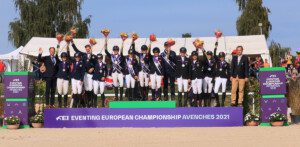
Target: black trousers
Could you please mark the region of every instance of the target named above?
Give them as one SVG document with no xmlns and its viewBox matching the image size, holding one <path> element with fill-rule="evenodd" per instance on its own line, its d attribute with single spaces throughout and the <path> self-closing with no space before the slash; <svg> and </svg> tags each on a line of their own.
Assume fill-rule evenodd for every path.
<svg viewBox="0 0 300 147">
<path fill-rule="evenodd" d="M 46 101 L 46 106 L 47 104 L 48 106 L 50 101 L 50 105 L 55 105 L 54 104 L 55 102 L 55 98 L 56 84 L 57 78 L 55 77 L 45 77 L 46 85 L 45 97 Z"/>
<path fill-rule="evenodd" d="M 175 77 L 174 75 L 170 75 L 166 74 L 165 76 L 164 74 L 164 80 L 163 78 L 164 82 L 164 90 L 163 88 L 164 97 L 167 98 L 168 96 L 168 88 L 170 85 L 171 94 L 171 98 L 175 98 Z"/>
</svg>

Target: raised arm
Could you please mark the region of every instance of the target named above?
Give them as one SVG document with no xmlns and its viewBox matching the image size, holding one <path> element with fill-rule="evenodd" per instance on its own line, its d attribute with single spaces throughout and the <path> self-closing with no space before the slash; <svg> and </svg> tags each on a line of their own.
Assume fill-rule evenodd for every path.
<svg viewBox="0 0 300 147">
<path fill-rule="evenodd" d="M 39 62 L 43 62 L 44 58 L 42 58 L 43 49 L 41 48 L 39 48 L 39 52 L 37 60 Z"/>
<path fill-rule="evenodd" d="M 214 59 L 217 61 L 219 61 L 219 57 L 217 56 L 217 52 L 218 42 L 215 43 L 214 53 L 213 56 L 214 54 Z"/>
<path fill-rule="evenodd" d="M 74 43 L 73 39 L 72 41 L 72 46 L 75 52 L 78 53 L 78 52 L 82 54 L 83 52 L 80 51 Z"/>
</svg>

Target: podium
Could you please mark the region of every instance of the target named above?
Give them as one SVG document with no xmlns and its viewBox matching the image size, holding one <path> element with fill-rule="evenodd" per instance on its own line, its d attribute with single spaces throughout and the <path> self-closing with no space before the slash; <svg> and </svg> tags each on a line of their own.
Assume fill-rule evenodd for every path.
<svg viewBox="0 0 300 147">
<path fill-rule="evenodd" d="M 30 72 L 5 72 L 4 75 L 4 96 L 5 100 L 4 105 L 4 117 L 11 116 L 18 116 L 21 120 L 20 124 L 20 128 L 30 128 L 29 123 L 30 125 L 29 119 L 34 113 L 34 78 L 32 73 Z M 6 128 L 6 124 L 4 124 L 2 128 Z"/>
<path fill-rule="evenodd" d="M 269 120 L 269 116 L 273 113 L 280 113 L 286 115 L 287 115 L 287 99 L 285 98 L 286 90 L 286 83 L 285 68 L 283 67 L 275 67 L 271 68 L 261 68 L 259 74 L 260 89 L 260 93 L 262 97 L 260 102 L 261 106 L 260 112 L 261 120 L 261 126 L 270 126 Z"/>
</svg>

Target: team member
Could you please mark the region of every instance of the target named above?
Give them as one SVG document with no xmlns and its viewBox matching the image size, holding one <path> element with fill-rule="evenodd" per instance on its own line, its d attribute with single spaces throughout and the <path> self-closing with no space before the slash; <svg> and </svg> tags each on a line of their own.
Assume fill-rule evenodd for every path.
<svg viewBox="0 0 300 147">
<path fill-rule="evenodd" d="M 187 94 L 188 88 L 188 79 L 190 78 L 189 75 L 189 60 L 186 55 L 187 50 L 185 47 L 181 47 L 183 48 L 180 48 L 180 54 L 176 59 L 176 74 L 178 89 L 178 101 L 179 107 L 186 106 L 187 106 L 187 101 L 188 92 Z M 182 92 L 184 92 L 184 103 L 182 106 Z"/>
<path fill-rule="evenodd" d="M 132 101 L 134 96 L 134 91 L 136 80 L 138 80 L 139 65 L 138 61 L 134 55 L 133 53 L 133 49 L 129 49 L 128 51 L 128 55 L 125 60 L 126 61 L 126 65 L 124 69 L 125 78 L 126 82 L 126 86 L 128 91 L 128 100 Z"/>
<path fill-rule="evenodd" d="M 164 99 L 166 100 L 170 99 L 168 97 L 168 89 L 170 83 L 171 96 L 171 99 L 174 100 L 175 98 L 175 72 L 176 64 L 175 66 L 176 58 L 176 54 L 175 52 L 171 50 L 171 45 L 169 45 L 166 41 L 164 44 L 165 49 L 164 52 L 160 53 L 162 54 L 160 55 L 163 60 L 162 60 L 164 63 L 165 72 L 164 70 Z"/>
<path fill-rule="evenodd" d="M 149 65 L 150 73 L 149 71 L 151 84 L 152 99 L 153 101 L 155 100 L 159 100 L 161 97 L 161 82 L 163 77 L 164 69 L 164 64 L 162 60 L 161 56 L 159 56 L 160 50 L 158 47 L 155 47 L 153 50 L 153 55 L 151 55 L 151 52 L 149 48 L 149 62 L 148 60 Z"/>
<path fill-rule="evenodd" d="M 142 100 L 146 100 L 148 97 L 149 75 L 150 70 L 149 69 L 149 65 L 148 60 L 149 62 L 148 47 L 146 45 L 142 45 L 141 48 L 141 53 L 139 53 L 135 50 L 135 46 L 134 41 L 132 45 L 133 52 L 135 55 L 139 57 L 140 68 L 138 75 L 140 84 L 142 91 Z"/>
<path fill-rule="evenodd" d="M 235 106 L 236 101 L 237 89 L 239 89 L 238 98 L 238 105 L 241 106 L 242 106 L 243 99 L 244 95 L 244 90 L 245 82 L 249 81 L 248 80 L 249 74 L 249 63 L 248 58 L 247 56 L 242 54 L 243 52 L 243 47 L 241 46 L 239 46 L 236 48 L 237 52 L 236 56 L 233 56 L 231 66 L 231 77 L 230 79 L 232 83 L 231 98 L 231 106 Z"/>
<path fill-rule="evenodd" d="M 70 55 L 66 52 L 62 52 L 61 55 L 61 60 L 58 64 L 58 70 L 56 78 L 57 76 L 57 86 L 58 98 L 59 108 L 62 108 L 62 96 L 64 100 L 64 102 L 63 106 L 66 108 L 67 107 L 67 103 L 69 83 L 70 68 L 70 64 L 68 60 L 69 56 Z"/>
<path fill-rule="evenodd" d="M 58 68 L 58 63 L 57 65 L 58 58 L 57 53 L 55 56 L 55 49 L 54 47 L 50 47 L 49 49 L 50 55 L 48 56 L 42 57 L 43 49 L 41 48 L 39 49 L 38 62 L 42 62 L 44 63 L 44 67 L 46 67 L 46 69 L 44 73 L 43 74 L 43 78 L 45 79 L 46 83 L 45 100 L 46 98 L 46 108 L 54 108 L 55 98 L 56 83 L 57 79 L 56 76 Z M 49 99 L 49 95 L 50 93 L 50 97 Z M 49 102 L 50 100 L 50 104 Z"/>
<path fill-rule="evenodd" d="M 94 98 L 96 101 L 94 101 L 94 106 L 96 107 L 97 105 L 97 95 L 101 93 L 102 107 L 105 107 L 104 102 L 105 104 L 105 97 L 104 93 L 105 87 L 105 79 L 108 75 L 108 71 L 107 66 L 104 62 L 103 64 L 103 55 L 101 54 L 97 54 L 98 63 L 95 66 L 95 67 L 93 75 L 93 87 L 94 93 L 96 98 Z"/>
<path fill-rule="evenodd" d="M 123 54 L 123 49 L 119 55 L 119 48 L 118 46 L 114 46 L 113 49 L 113 54 L 110 54 L 107 49 L 107 41 L 105 44 L 105 52 L 108 57 L 112 60 L 112 69 L 111 69 L 113 81 L 115 96 L 115 100 L 119 100 L 118 93 L 119 95 L 119 87 L 120 89 L 120 99 L 122 102 L 123 98 L 123 89 L 124 77 L 123 73 L 124 69 L 124 62 L 125 60 Z"/>
<path fill-rule="evenodd" d="M 204 62 L 204 75 L 205 75 L 203 83 L 204 95 L 205 99 L 204 100 L 204 106 L 206 106 L 210 107 L 211 105 L 212 91 L 213 85 L 214 73 L 215 65 L 215 61 L 213 59 L 213 53 L 210 51 L 205 52 L 204 48 L 203 50 Z"/>
<path fill-rule="evenodd" d="M 94 94 L 92 90 L 93 90 L 93 78 L 92 80 L 94 70 L 94 66 L 97 62 L 97 58 L 96 55 L 93 54 L 92 51 L 91 45 L 85 45 L 85 49 L 86 51 L 85 53 L 80 51 L 76 46 L 72 40 L 72 46 L 76 53 L 81 53 L 83 64 L 85 67 L 84 83 L 85 94 L 87 99 L 88 105 L 87 107 L 96 107 L 91 104 L 94 104 L 94 101 L 97 101 L 93 98 L 95 98 Z"/>
<path fill-rule="evenodd" d="M 189 67 L 189 71 L 190 77 L 189 79 L 191 79 L 191 84 L 193 92 L 193 97 L 190 98 L 190 105 L 194 107 L 200 106 L 201 108 L 202 104 L 203 97 L 201 96 L 202 92 L 203 76 L 204 78 L 203 69 L 203 63 L 198 56 L 198 52 L 197 51 L 193 51 L 191 55 L 191 62 Z M 199 104 L 197 104 L 197 101 L 199 101 Z"/>
<path fill-rule="evenodd" d="M 81 54 L 80 52 L 76 52 L 74 56 L 75 59 L 72 64 L 71 77 L 71 82 L 73 97 L 74 100 L 73 104 L 73 108 L 78 108 L 82 99 L 82 90 L 84 77 L 86 69 L 85 68 L 84 63 L 81 58 Z"/>
<path fill-rule="evenodd" d="M 214 56 L 216 61 L 215 72 L 215 79 L 214 92 L 216 100 L 217 106 L 217 107 L 222 106 L 223 108 L 225 100 L 226 96 L 226 89 L 227 81 L 230 76 L 230 65 L 225 60 L 225 54 L 224 52 L 220 52 L 218 56 Z M 220 105 L 218 93 L 220 86 L 222 86 L 222 94 L 221 105 Z M 216 55 L 217 47 L 218 44 L 216 42 L 216 46 L 214 50 L 214 54 Z"/>
</svg>

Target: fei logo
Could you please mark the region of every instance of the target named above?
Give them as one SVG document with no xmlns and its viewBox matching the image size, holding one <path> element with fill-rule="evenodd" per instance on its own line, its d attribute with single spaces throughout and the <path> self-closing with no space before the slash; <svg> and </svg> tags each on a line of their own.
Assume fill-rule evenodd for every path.
<svg viewBox="0 0 300 147">
<path fill-rule="evenodd" d="M 69 116 L 58 116 L 57 118 L 56 116 L 56 121 L 68 121 L 69 120 Z"/>
</svg>

